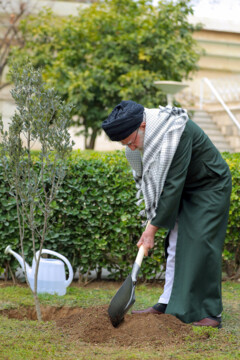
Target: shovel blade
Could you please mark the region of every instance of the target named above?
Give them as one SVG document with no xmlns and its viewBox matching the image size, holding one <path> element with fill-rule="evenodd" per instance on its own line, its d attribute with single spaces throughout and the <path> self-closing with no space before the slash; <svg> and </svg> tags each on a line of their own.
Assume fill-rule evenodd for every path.
<svg viewBox="0 0 240 360">
<path fill-rule="evenodd" d="M 135 300 L 135 284 L 133 283 L 131 275 L 128 275 L 128 276 L 113 298 L 112 299 L 108 309 L 108 313 L 113 326 L 117 327 L 120 323 L 123 320 L 124 316 L 133 304 L 134 304 Z"/>
</svg>

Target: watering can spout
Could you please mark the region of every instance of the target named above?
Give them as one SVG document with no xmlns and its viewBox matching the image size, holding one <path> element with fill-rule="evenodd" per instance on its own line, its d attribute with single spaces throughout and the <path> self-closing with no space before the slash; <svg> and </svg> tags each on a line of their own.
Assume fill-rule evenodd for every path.
<svg viewBox="0 0 240 360">
<path fill-rule="evenodd" d="M 17 259 L 23 270 L 23 271 L 25 270 L 24 267 L 24 262 L 22 257 L 17 253 L 12 250 L 10 245 L 8 245 L 5 250 L 5 254 L 11 254 Z M 31 269 L 27 262 L 25 262 L 26 266 L 27 275 L 28 277 L 31 272 Z"/>
</svg>

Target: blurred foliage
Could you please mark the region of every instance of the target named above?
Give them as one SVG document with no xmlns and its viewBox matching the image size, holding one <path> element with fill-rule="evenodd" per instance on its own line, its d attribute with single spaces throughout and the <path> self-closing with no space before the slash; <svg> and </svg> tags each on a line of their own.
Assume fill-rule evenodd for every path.
<svg viewBox="0 0 240 360">
<path fill-rule="evenodd" d="M 223 156 L 227 162 L 229 166 L 232 176 L 232 184 L 231 205 L 229 213 L 229 220 L 223 255 L 223 260 L 225 265 L 225 269 L 228 275 L 228 276 L 232 276 L 238 268 L 239 277 L 240 275 L 240 244 L 239 240 L 240 228 L 240 169 L 240 153 L 232 154 L 224 153 Z"/>
<path fill-rule="evenodd" d="M 78 15 L 66 17 L 58 17 L 49 10 L 31 16 L 22 22 L 21 30 L 25 45 L 23 50 L 16 49 L 11 52 L 14 59 L 24 58 L 27 54 L 35 66 L 43 68 L 45 78 L 58 92 L 63 99 L 74 104 L 73 117 L 73 124 L 79 126 L 86 139 L 85 147 L 93 149 L 96 137 L 101 132 L 101 123 L 121 100 L 133 100 L 142 104 L 146 107 L 153 107 L 166 104 L 166 97 L 153 82 L 157 80 L 172 80 L 179 81 L 189 77 L 190 73 L 197 69 L 197 63 L 201 52 L 192 36 L 199 27 L 188 23 L 188 15 L 193 13 L 189 0 L 185 1 L 180 0 L 173 2 L 161 1 L 155 6 L 148 0 L 104 0 L 90 5 L 80 11 Z"/>
<path fill-rule="evenodd" d="M 136 205 L 136 190 L 130 169 L 125 158 L 125 154 L 121 151 L 106 153 L 75 151 L 68 160 L 66 176 L 54 202 L 51 207 L 53 211 L 49 226 L 49 230 L 45 242 L 45 248 L 58 251 L 68 258 L 75 271 L 79 266 L 81 275 L 95 269 L 100 274 L 102 267 L 111 271 L 110 278 L 115 279 L 124 279 L 129 273 L 137 253 L 136 244 L 143 230 L 142 226 L 142 220 L 139 216 L 139 209 Z M 233 188 L 229 222 L 223 256 L 224 266 L 231 264 L 233 274 L 240 266 L 239 244 L 240 220 L 239 201 L 240 197 L 239 190 L 240 177 L 239 164 L 239 154 L 225 154 L 224 155 L 230 167 L 233 177 Z M 19 240 L 16 210 L 14 199 L 9 195 L 7 185 L 4 180 L 0 166 L 0 192 L 1 196 L 0 217 L 0 233 L 1 239 L 0 250 L 1 254 L 0 267 L 5 267 L 7 259 L 13 268 L 19 265 L 14 258 L 3 254 L 5 247 L 10 244 L 14 250 L 19 251 Z M 165 262 L 164 253 L 164 243 L 165 231 L 161 230 L 157 234 L 154 249 L 142 264 L 140 277 L 144 280 L 152 280 L 163 271 Z M 26 241 L 25 252 L 28 260 L 31 264 L 32 258 L 31 241 Z M 25 236 L 30 238 L 30 231 L 26 227 Z"/>
</svg>

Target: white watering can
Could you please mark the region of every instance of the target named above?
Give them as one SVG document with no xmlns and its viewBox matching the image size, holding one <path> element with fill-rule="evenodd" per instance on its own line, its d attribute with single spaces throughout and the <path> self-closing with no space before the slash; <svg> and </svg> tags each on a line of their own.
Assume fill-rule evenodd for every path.
<svg viewBox="0 0 240 360">
<path fill-rule="evenodd" d="M 67 286 L 69 286 L 73 279 L 73 270 L 71 265 L 69 261 L 62 255 L 52 250 L 42 249 L 41 254 L 48 254 L 53 255 L 63 260 L 63 261 L 57 259 L 52 259 L 40 258 L 39 268 L 38 272 L 37 289 L 37 293 L 45 293 L 61 295 L 65 295 Z M 26 267 L 27 277 L 30 284 L 32 290 L 34 290 L 34 280 L 36 264 L 35 258 L 33 258 L 32 265 L 32 269 L 26 262 Z M 11 254 L 17 259 L 21 266 L 24 271 L 24 265 L 23 258 L 18 254 L 12 250 L 10 244 L 5 250 L 5 254 Z M 64 264 L 63 262 L 67 265 L 69 272 L 69 276 L 68 280 L 66 280 Z M 39 256 L 39 250 L 36 253 L 36 260 Z"/>
</svg>

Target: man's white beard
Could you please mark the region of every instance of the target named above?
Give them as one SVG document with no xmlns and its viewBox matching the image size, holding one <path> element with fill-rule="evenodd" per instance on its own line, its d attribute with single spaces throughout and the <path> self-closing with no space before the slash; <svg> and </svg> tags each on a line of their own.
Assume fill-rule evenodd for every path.
<svg viewBox="0 0 240 360">
<path fill-rule="evenodd" d="M 143 150 L 144 146 L 144 139 L 145 131 L 144 131 L 140 129 L 139 129 L 138 133 L 139 137 L 139 141 L 140 145 L 138 147 L 139 150 Z"/>
</svg>

